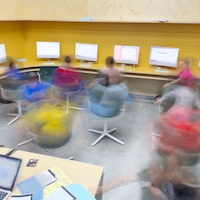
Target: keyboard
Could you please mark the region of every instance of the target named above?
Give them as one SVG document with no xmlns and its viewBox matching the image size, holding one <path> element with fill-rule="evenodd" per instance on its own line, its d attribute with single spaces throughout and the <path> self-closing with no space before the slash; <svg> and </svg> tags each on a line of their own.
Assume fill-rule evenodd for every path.
<svg viewBox="0 0 200 200">
<path fill-rule="evenodd" d="M 6 197 L 8 193 L 6 192 L 0 191 L 0 200 L 5 200 L 5 196 Z"/>
<path fill-rule="evenodd" d="M 49 63 L 51 62 L 47 63 L 43 63 L 43 65 L 55 65 L 55 63 Z"/>
<path fill-rule="evenodd" d="M 79 64 L 79 66 L 91 67 L 91 64 Z"/>
</svg>

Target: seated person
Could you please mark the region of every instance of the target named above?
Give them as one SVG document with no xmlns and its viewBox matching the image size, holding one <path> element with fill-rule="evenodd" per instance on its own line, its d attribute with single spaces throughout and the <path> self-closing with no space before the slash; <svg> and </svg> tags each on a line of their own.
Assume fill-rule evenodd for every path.
<svg viewBox="0 0 200 200">
<path fill-rule="evenodd" d="M 50 84 L 46 85 L 44 83 L 40 83 L 38 80 L 37 73 L 36 75 L 33 71 L 29 76 L 29 82 L 23 86 L 22 87 L 23 93 L 23 97 L 25 101 L 24 104 L 25 106 L 32 102 L 39 101 L 45 99 L 47 95 L 47 91 L 49 90 L 51 86 Z"/>
<path fill-rule="evenodd" d="M 178 87 L 172 91 L 167 93 L 156 101 L 155 104 L 156 105 L 160 105 L 164 107 L 166 111 L 171 108 L 172 105 L 171 104 L 167 105 L 167 102 L 165 100 L 168 98 L 173 98 L 175 99 L 174 106 L 178 106 L 187 107 L 191 108 L 194 107 L 199 109 L 200 107 L 200 102 L 198 98 L 196 93 L 191 88 L 183 86 L 180 86 Z"/>
<path fill-rule="evenodd" d="M 92 82 L 89 86 L 88 90 L 90 102 L 90 108 L 93 113 L 99 116 L 104 117 L 112 117 L 116 116 L 120 113 L 120 109 L 123 104 L 125 100 L 128 96 L 127 92 L 127 88 L 125 84 L 124 83 L 120 83 L 116 85 L 110 84 L 108 80 L 109 80 L 108 76 L 104 75 L 103 74 L 104 78 L 97 79 Z"/>
<path fill-rule="evenodd" d="M 175 80 L 169 83 L 167 83 L 162 87 L 165 88 L 169 89 L 171 85 L 177 84 L 182 86 L 186 86 L 192 88 L 194 88 L 195 83 L 195 79 L 193 75 L 191 74 L 190 69 L 190 63 L 188 59 L 186 58 L 179 60 L 178 63 L 177 68 L 179 72 L 178 75 L 178 79 Z"/>
<path fill-rule="evenodd" d="M 183 86 L 188 87 L 192 89 L 194 89 L 195 85 L 195 79 L 193 75 L 191 73 L 189 67 L 190 69 L 190 64 L 189 60 L 185 58 L 178 61 L 177 70 L 178 68 L 179 73 L 173 73 L 177 75 L 178 75 L 178 79 L 175 80 L 169 83 L 166 83 L 163 87 L 162 93 L 161 97 L 162 96 L 167 93 L 174 90 L 175 89 L 179 86 Z M 175 97 L 171 96 L 167 98 L 166 98 L 164 102 L 162 102 L 168 106 L 168 107 L 172 107 L 175 102 Z"/>
<path fill-rule="evenodd" d="M 137 174 L 133 174 L 125 177 L 119 177 L 118 179 L 111 182 L 107 184 L 102 187 L 100 186 L 97 193 L 98 194 L 104 193 L 110 190 L 123 184 L 129 184 L 132 182 L 139 181 L 142 189 L 142 200 L 158 200 L 156 199 L 163 200 L 198 200 L 200 196 L 199 191 L 186 185 L 186 183 L 196 183 L 197 181 L 194 175 L 186 171 L 183 173 L 180 172 L 181 159 L 177 159 L 176 157 L 170 156 L 163 163 L 159 164 L 155 163 L 156 162 L 151 162 L 149 169 L 147 169 Z M 133 194 L 134 197 L 134 191 Z"/>
<path fill-rule="evenodd" d="M 121 78 L 121 74 L 117 69 L 113 68 L 114 66 L 114 61 L 113 57 L 107 57 L 106 60 L 106 68 L 101 69 L 100 71 L 101 73 L 106 75 L 108 76 L 108 80 L 110 84 L 118 84 L 120 82 Z"/>
<path fill-rule="evenodd" d="M 80 85 L 83 80 L 83 78 L 81 74 L 78 70 L 79 69 L 70 66 L 70 64 L 71 60 L 69 56 L 66 56 L 64 62 L 65 60 L 65 64 L 62 66 L 60 66 L 56 69 L 52 75 L 52 80 L 55 85 L 62 87 L 66 87 L 70 90 L 68 91 L 75 91 L 80 89 Z"/>
<path fill-rule="evenodd" d="M 24 78 L 24 77 L 19 71 L 16 67 L 13 61 L 10 61 L 9 68 L 9 70 L 4 74 L 6 77 L 2 84 L 3 87 L 10 89 L 17 89 L 19 86 L 23 84 Z"/>
<path fill-rule="evenodd" d="M 169 155 L 174 151 L 175 147 L 180 155 L 187 154 L 199 154 L 200 150 L 200 123 L 199 112 L 189 107 L 177 106 L 172 107 L 167 113 L 163 113 L 159 119 L 160 125 L 160 136 L 158 140 L 158 150 L 160 154 L 165 155 Z"/>
</svg>

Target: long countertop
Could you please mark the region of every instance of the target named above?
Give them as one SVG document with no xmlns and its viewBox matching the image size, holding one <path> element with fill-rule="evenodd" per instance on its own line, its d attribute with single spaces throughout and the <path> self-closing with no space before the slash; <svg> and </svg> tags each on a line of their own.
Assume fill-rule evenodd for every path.
<svg viewBox="0 0 200 200">
<path fill-rule="evenodd" d="M 122 74 L 123 77 L 132 78 L 150 79 L 155 80 L 161 80 L 166 81 L 173 80 L 173 78 L 171 75 L 172 72 L 174 72 L 174 69 L 157 69 L 149 67 L 130 67 L 115 65 L 115 68 L 119 70 Z M 16 65 L 21 72 L 36 71 L 40 71 L 38 70 L 42 67 L 46 67 L 53 66 L 57 67 L 63 64 L 58 60 L 49 61 L 43 60 L 37 60 L 25 59 L 28 61 L 22 62 L 17 62 Z M 82 70 L 82 73 L 91 74 L 97 74 L 99 69 L 105 68 L 105 64 L 93 64 L 85 63 L 73 62 L 71 65 Z M 1 79 L 4 78 L 4 73 L 8 70 L 2 70 L 6 67 L 4 66 L 0 66 L 0 75 Z M 200 77 L 200 72 L 197 73 L 196 70 L 194 73 L 196 77 Z"/>
</svg>

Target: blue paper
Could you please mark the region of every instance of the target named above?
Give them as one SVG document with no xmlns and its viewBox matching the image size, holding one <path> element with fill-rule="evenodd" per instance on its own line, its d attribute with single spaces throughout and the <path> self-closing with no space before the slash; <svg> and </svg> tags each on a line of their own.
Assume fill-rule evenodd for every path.
<svg viewBox="0 0 200 200">
<path fill-rule="evenodd" d="M 37 181 L 35 177 L 33 177 L 29 179 L 22 182 L 18 184 L 17 185 L 17 186 L 22 194 L 26 194 L 33 193 L 39 190 L 43 189 L 42 185 Z"/>
<path fill-rule="evenodd" d="M 33 196 L 32 195 L 32 200 L 42 200 L 43 198 L 43 190 L 44 189 L 40 190 L 32 194 Z"/>
<path fill-rule="evenodd" d="M 66 187 L 73 195 L 77 197 L 77 200 L 97 200 L 82 186 L 79 182 L 78 184 L 74 185 L 76 184 L 71 184 Z"/>
</svg>

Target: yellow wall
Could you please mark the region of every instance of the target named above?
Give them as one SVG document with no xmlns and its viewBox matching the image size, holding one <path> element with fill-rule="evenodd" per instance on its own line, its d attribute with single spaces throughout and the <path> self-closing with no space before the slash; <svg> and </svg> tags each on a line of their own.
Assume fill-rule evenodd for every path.
<svg viewBox="0 0 200 200">
<path fill-rule="evenodd" d="M 25 50 L 24 31 L 24 26 L 23 22 L 0 22 L 0 44 L 3 43 L 5 43 L 6 51 L 6 53 L 8 57 L 10 56 L 16 59 L 24 58 L 26 56 L 25 54 Z"/>
<path fill-rule="evenodd" d="M 180 48 L 179 58 L 188 57 L 191 59 L 193 68 L 198 69 L 198 62 L 200 59 L 200 25 L 187 25 L 165 24 L 133 24 L 111 23 L 77 23 L 55 22 L 25 22 L 24 26 L 26 45 L 26 56 L 31 59 L 36 59 L 36 41 L 50 41 L 61 42 L 61 54 L 70 54 L 74 55 L 75 51 L 75 42 L 92 43 L 99 45 L 98 62 L 103 65 L 104 61 L 107 56 L 112 56 L 113 54 L 114 45 L 118 44 L 140 46 L 139 64 L 137 67 L 142 69 L 143 72 L 147 71 L 150 67 L 149 63 L 150 47 L 155 46 L 176 47 Z"/>
<path fill-rule="evenodd" d="M 14 20 L 18 19 L 43 20 L 81 20 L 82 17 L 89 17 L 94 20 L 117 21 L 147 21 L 164 20 L 186 22 L 200 22 L 200 0 L 0 0 L 0 19 L 3 20 L 11 19 Z"/>
<path fill-rule="evenodd" d="M 92 43 L 99 45 L 98 60 L 98 64 L 103 66 L 106 57 L 114 55 L 113 54 L 114 45 L 118 44 L 140 46 L 140 50 L 139 63 L 136 68 L 143 72 L 147 72 L 151 69 L 149 64 L 150 46 L 157 46 L 176 47 L 180 48 L 179 58 L 185 57 L 189 57 L 192 62 L 192 68 L 199 71 L 198 63 L 200 60 L 200 25 L 154 24 L 133 24 L 111 23 L 79 23 L 69 22 L 71 23 L 63 22 L 0 22 L 0 43 L 5 43 L 6 47 L 7 55 L 16 58 L 22 58 L 26 57 L 28 59 L 37 61 L 36 54 L 36 41 L 53 41 L 61 43 L 61 54 L 67 54 L 74 55 L 75 51 L 75 42 Z"/>
</svg>

